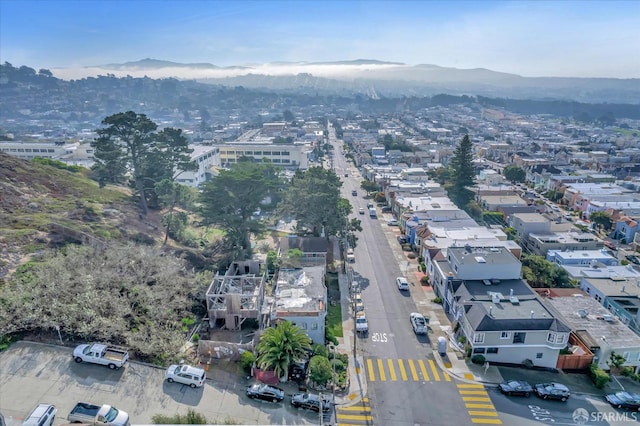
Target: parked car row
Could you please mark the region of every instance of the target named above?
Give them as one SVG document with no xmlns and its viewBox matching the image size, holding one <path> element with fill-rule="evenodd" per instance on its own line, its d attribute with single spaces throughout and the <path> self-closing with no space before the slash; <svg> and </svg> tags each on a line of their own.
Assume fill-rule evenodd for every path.
<svg viewBox="0 0 640 426">
<path fill-rule="evenodd" d="M 527 381 L 510 380 L 499 384 L 499 390 L 506 395 L 515 395 L 529 397 L 531 393 L 534 393 L 543 399 L 555 399 L 565 402 L 570 396 L 570 392 L 569 388 L 562 384 L 554 382 L 536 384 L 533 388 Z"/>
<path fill-rule="evenodd" d="M 78 402 L 73 408 L 67 417 L 68 423 L 81 423 L 91 425 L 118 426 L 130 426 L 129 414 L 110 405 L 99 405 L 83 402 Z M 26 416 L 23 422 L 23 426 L 52 426 L 58 411 L 55 405 L 43 403 L 40 403 Z"/>
<path fill-rule="evenodd" d="M 331 407 L 331 402 L 329 399 L 321 398 L 320 395 L 309 393 L 296 393 L 291 396 L 291 405 L 297 408 L 302 408 L 318 412 L 321 410 L 326 413 L 330 411 Z M 283 389 L 272 385 L 262 384 L 255 384 L 248 387 L 245 394 L 250 398 L 274 403 L 282 402 L 285 398 L 285 393 Z"/>
</svg>

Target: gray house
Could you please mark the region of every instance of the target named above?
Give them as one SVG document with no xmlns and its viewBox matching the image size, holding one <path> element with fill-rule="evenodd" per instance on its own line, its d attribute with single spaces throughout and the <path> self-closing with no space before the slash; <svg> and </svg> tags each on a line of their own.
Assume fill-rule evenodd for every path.
<svg viewBox="0 0 640 426">
<path fill-rule="evenodd" d="M 506 280 L 495 283 L 488 280 L 477 281 L 448 280 L 447 295 L 451 300 L 450 316 L 454 322 L 457 336 L 464 336 L 472 349 L 472 354 L 482 354 L 488 362 L 515 364 L 530 363 L 535 366 L 550 368 L 556 368 L 560 350 L 566 347 L 569 339 L 570 329 L 565 323 L 553 315 L 523 280 Z"/>
</svg>

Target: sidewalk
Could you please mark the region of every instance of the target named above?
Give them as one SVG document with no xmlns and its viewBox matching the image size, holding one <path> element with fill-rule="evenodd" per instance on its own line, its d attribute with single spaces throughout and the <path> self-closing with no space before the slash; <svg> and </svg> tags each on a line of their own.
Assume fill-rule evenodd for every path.
<svg viewBox="0 0 640 426">
<path fill-rule="evenodd" d="M 335 405 L 342 406 L 346 406 L 353 405 L 359 402 L 366 396 L 367 388 L 367 384 L 364 369 L 364 363 L 362 357 L 354 352 L 354 340 L 356 337 L 354 327 L 354 319 L 350 309 L 350 295 L 348 279 L 346 273 L 340 272 L 338 278 L 340 291 L 342 314 L 343 337 L 337 337 L 339 343 L 337 349 L 339 353 L 349 354 L 348 372 L 349 374 L 349 387 L 347 392 L 340 393 L 335 395 Z M 339 250 L 338 242 L 334 241 L 334 250 Z"/>
<path fill-rule="evenodd" d="M 394 255 L 398 262 L 402 273 L 409 281 L 411 285 L 411 296 L 419 312 L 429 319 L 429 339 L 432 346 L 433 356 L 436 362 L 441 369 L 457 379 L 468 382 L 476 382 L 496 385 L 504 380 L 498 367 L 490 365 L 485 370 L 485 366 L 466 363 L 464 357 L 464 353 L 457 348 L 457 344 L 454 340 L 450 322 L 443 310 L 442 305 L 433 302 L 435 295 L 431 286 L 422 286 L 419 279 L 426 274 L 418 270 L 418 259 L 409 259 L 396 238 L 401 235 L 400 228 L 392 226 L 387 228 L 383 224 L 383 229 Z M 445 357 L 439 354 L 437 348 L 438 337 L 444 337 L 447 341 L 447 351 Z M 394 217 L 390 214 L 384 214 L 381 220 L 385 222 Z"/>
</svg>

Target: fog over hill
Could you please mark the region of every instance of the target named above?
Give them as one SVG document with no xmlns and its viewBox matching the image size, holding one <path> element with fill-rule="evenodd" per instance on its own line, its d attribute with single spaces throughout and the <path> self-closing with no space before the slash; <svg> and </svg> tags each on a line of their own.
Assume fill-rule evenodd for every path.
<svg viewBox="0 0 640 426">
<path fill-rule="evenodd" d="M 329 62 L 282 62 L 221 67 L 210 63 L 194 63 L 186 64 L 154 59 L 144 59 L 139 61 L 77 68 L 60 68 L 51 70 L 56 77 L 67 80 L 109 74 L 121 77 L 175 78 L 229 86 L 278 90 L 306 90 L 327 93 L 354 93 L 373 97 L 394 96 L 429 96 L 437 93 L 468 94 L 526 99 L 563 99 L 583 102 L 640 103 L 640 79 L 543 77 L 527 77 L 485 69 L 463 69 L 442 67 L 430 64 L 411 65 L 400 63 L 366 59 Z"/>
</svg>

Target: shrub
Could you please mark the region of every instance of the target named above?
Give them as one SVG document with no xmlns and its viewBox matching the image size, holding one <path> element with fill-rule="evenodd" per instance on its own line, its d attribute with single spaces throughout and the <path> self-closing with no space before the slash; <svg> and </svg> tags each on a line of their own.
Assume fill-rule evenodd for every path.
<svg viewBox="0 0 640 426">
<path fill-rule="evenodd" d="M 422 277 L 421 277 L 420 281 L 422 285 L 426 285 L 425 286 L 430 284 L 429 277 L 425 276 L 424 276 Z"/>
<path fill-rule="evenodd" d="M 459 336 L 458 338 L 458 342 L 464 345 L 467 341 L 466 336 Z"/>
<path fill-rule="evenodd" d="M 324 357 L 328 357 L 328 352 L 326 347 L 320 344 L 314 344 L 312 347 L 313 354 L 315 355 L 319 355 Z"/>
<path fill-rule="evenodd" d="M 420 262 L 420 269 L 424 272 L 426 272 L 426 263 L 422 262 Z"/>
<path fill-rule="evenodd" d="M 442 304 L 442 299 L 440 297 L 436 297 L 431 301 L 434 303 L 438 304 Z"/>
<path fill-rule="evenodd" d="M 599 389 L 603 389 L 606 384 L 608 383 L 609 379 L 609 374 L 595 364 L 591 364 L 589 367 L 590 376 L 595 386 Z"/>
<path fill-rule="evenodd" d="M 620 373 L 623 376 L 627 377 L 631 377 L 634 375 L 634 371 L 633 367 L 629 366 L 627 366 L 621 368 Z"/>
<path fill-rule="evenodd" d="M 484 355 L 480 354 L 476 354 L 471 357 L 471 362 L 475 364 L 481 365 L 485 363 L 486 361 Z"/>
<path fill-rule="evenodd" d="M 418 261 L 421 265 L 422 264 L 424 263 L 424 259 L 423 256 L 418 256 Z"/>
<path fill-rule="evenodd" d="M 241 366 L 244 370 L 248 372 L 250 370 L 254 363 L 256 358 L 254 353 L 250 351 L 244 351 L 241 355 L 240 362 Z"/>
<path fill-rule="evenodd" d="M 198 342 L 200 337 L 198 333 L 194 333 L 192 337 L 192 341 L 195 343 L 197 343 Z"/>
<path fill-rule="evenodd" d="M 316 355 L 311 358 L 309 365 L 309 378 L 314 382 L 320 385 L 325 385 L 332 378 L 333 374 L 332 366 L 329 361 L 326 357 Z"/>
<path fill-rule="evenodd" d="M 152 416 L 152 423 L 155 424 L 208 424 L 210 423 L 206 416 L 193 410 L 190 407 L 185 415 L 178 413 L 171 416 L 164 415 L 158 414 Z"/>
</svg>

